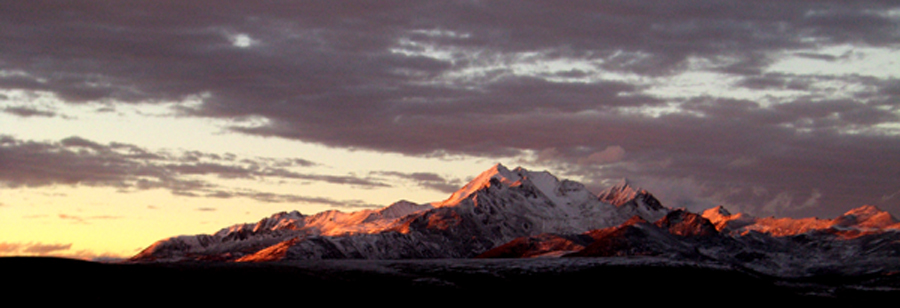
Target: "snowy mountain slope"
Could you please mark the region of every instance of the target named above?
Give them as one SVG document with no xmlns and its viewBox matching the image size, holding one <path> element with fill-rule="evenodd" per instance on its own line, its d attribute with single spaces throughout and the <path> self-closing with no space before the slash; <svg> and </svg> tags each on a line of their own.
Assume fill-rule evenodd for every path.
<svg viewBox="0 0 900 308">
<path fill-rule="evenodd" d="M 363 210 L 351 213 L 345 213 L 338 211 L 327 211 L 308 216 L 295 211 L 277 213 L 256 223 L 240 224 L 225 228 L 211 235 L 184 235 L 158 241 L 132 258 L 136 260 L 179 259 L 201 256 L 218 256 L 224 260 L 242 256 L 293 238 L 304 238 L 312 236 L 340 236 L 364 233 L 375 233 L 391 226 L 391 223 L 406 215 L 433 208 L 428 204 L 419 205 L 406 201 L 399 201 L 389 206 L 376 210 Z"/>
<path fill-rule="evenodd" d="M 611 204 L 615 206 L 619 209 L 621 215 L 631 217 L 637 215 L 649 221 L 655 221 L 661 218 L 669 212 L 666 209 L 652 194 L 641 188 L 634 188 L 627 179 L 623 179 L 618 184 L 603 191 L 598 194 L 598 199 L 602 202 Z"/>
<path fill-rule="evenodd" d="M 635 218 L 619 226 L 592 231 L 588 234 L 594 241 L 581 250 L 567 255 L 569 257 L 599 257 L 622 256 L 663 256 L 674 259 L 695 259 L 700 257 L 695 251 L 694 246 L 689 243 L 643 219 L 636 216 Z"/>
<path fill-rule="evenodd" d="M 565 234 L 581 233 L 593 229 L 617 225 L 626 220 L 628 216 L 622 216 L 616 207 L 600 201 L 580 184 L 572 181 L 560 180 L 546 172 L 531 172 L 522 168 L 510 170 L 498 164 L 484 172 L 445 201 L 434 204 L 435 208 L 411 214 L 395 221 L 389 227 L 363 235 L 353 236 L 310 238 L 297 244 L 288 255 L 286 259 L 327 258 L 356 258 L 379 259 L 414 258 L 468 258 L 519 237 L 551 232 Z"/>
<path fill-rule="evenodd" d="M 889 214 L 872 206 L 861 206 L 831 220 L 814 218 L 756 218 L 743 214 L 732 215 L 720 207 L 705 211 L 702 215 L 692 214 L 694 222 L 692 227 L 669 228 L 669 232 L 674 234 L 686 229 L 695 234 L 704 236 L 683 238 L 683 242 L 695 244 L 696 251 L 702 254 L 704 258 L 780 277 L 807 277 L 819 275 L 857 275 L 877 272 L 888 273 L 900 270 L 900 230 L 889 228 L 895 224 Z M 873 229 L 873 225 L 886 227 Z M 664 226 L 658 222 L 656 226 Z"/>
<path fill-rule="evenodd" d="M 419 204 L 402 201 L 378 210 L 365 210 L 349 213 L 328 211 L 309 216 L 296 212 L 276 214 L 255 224 L 235 225 L 210 235 L 179 236 L 157 242 L 137 255 L 132 260 L 173 260 L 203 258 L 233 259 L 256 253 L 272 245 L 282 245 L 295 238 L 284 258 L 369 258 L 471 257 L 518 237 L 547 233 L 574 234 L 621 224 L 635 214 L 651 219 L 664 215 L 669 211 L 644 190 L 634 195 L 641 200 L 627 200 L 627 196 L 619 197 L 624 202 L 617 206 L 602 201 L 577 182 L 559 179 L 547 172 L 534 172 L 521 168 L 510 170 L 498 163 L 484 172 L 442 202 Z M 632 193 L 629 186 L 623 193 Z"/>
<path fill-rule="evenodd" d="M 877 232 L 865 232 L 853 237 L 845 236 L 844 231 L 828 228 L 782 236 L 778 236 L 751 230 L 740 233 L 719 232 L 709 219 L 699 215 L 681 210 L 674 210 L 656 222 L 651 223 L 637 216 L 618 226 L 593 230 L 576 236 L 570 235 L 543 234 L 515 239 L 479 255 L 483 258 L 526 258 L 552 256 L 573 257 L 661 257 L 674 262 L 716 262 L 736 268 L 742 268 L 778 277 L 810 277 L 820 275 L 854 275 L 878 273 L 888 274 L 900 270 L 900 232 L 888 229 Z"/>
<path fill-rule="evenodd" d="M 834 219 L 806 218 L 777 218 L 773 217 L 759 218 L 741 213 L 737 214 L 731 214 L 724 207 L 720 206 L 706 210 L 701 215 L 709 220 L 721 231 L 734 234 L 741 234 L 754 231 L 775 236 L 785 236 L 796 235 L 814 231 L 821 231 L 829 229 L 833 232 L 847 231 L 843 233 L 852 234 L 863 232 L 879 232 L 887 230 L 900 230 L 900 222 L 887 212 L 870 205 L 866 205 L 861 207 L 853 209 Z"/>
<path fill-rule="evenodd" d="M 673 210 L 652 224 L 640 216 L 635 216 L 624 223 L 616 226 L 588 231 L 577 236 L 563 236 L 551 234 L 545 234 L 517 239 L 484 253 L 480 257 L 491 258 L 516 256 L 521 257 L 561 256 L 574 257 L 644 256 L 667 256 L 671 258 L 697 260 L 705 258 L 697 251 L 700 246 L 718 245 L 725 239 L 708 220 L 699 215 L 682 210 Z"/>
<path fill-rule="evenodd" d="M 804 218 L 759 218 L 744 214 L 731 214 L 723 207 L 712 208 L 700 214 L 666 208 L 651 194 L 624 181 L 594 196 L 580 183 L 559 179 L 545 171 L 535 172 L 520 168 L 510 169 L 498 164 L 488 169 L 443 201 L 423 204 L 401 201 L 377 210 L 363 210 L 350 213 L 328 211 L 308 216 L 295 211 L 278 213 L 254 223 L 234 225 L 211 234 L 172 237 L 155 243 L 131 259 L 137 262 L 200 260 L 251 262 L 318 259 L 384 259 L 491 258 L 646 256 L 660 257 L 675 262 L 713 262 L 782 277 L 803 277 L 822 274 L 853 274 L 900 271 L 900 224 L 893 216 L 873 206 L 865 206 L 851 210 L 834 219 Z"/>
</svg>

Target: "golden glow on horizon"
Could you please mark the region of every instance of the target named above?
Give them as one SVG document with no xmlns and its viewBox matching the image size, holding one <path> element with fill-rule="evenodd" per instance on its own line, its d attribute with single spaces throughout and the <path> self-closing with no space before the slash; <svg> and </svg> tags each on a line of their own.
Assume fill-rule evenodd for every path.
<svg viewBox="0 0 900 308">
<path fill-rule="evenodd" d="M 324 206 L 281 203 L 262 203 L 244 198 L 225 199 L 180 197 L 163 190 L 152 190 L 129 193 L 118 193 L 108 188 L 72 187 L 57 187 L 52 189 L 52 194 L 45 193 L 45 189 L 32 189 L 22 188 L 5 192 L 0 217 L 0 233 L 4 234 L 1 242 L 12 243 L 73 244 L 68 250 L 53 251 L 51 255 L 70 256 L 87 249 L 92 255 L 108 254 L 127 258 L 158 240 L 178 235 L 208 233 L 213 233 L 224 227 L 240 223 L 255 222 L 276 212 L 298 210 L 307 214 L 328 209 Z"/>
<path fill-rule="evenodd" d="M 245 197 L 222 198 L 177 196 L 164 189 L 141 190 L 122 192 L 112 188 L 62 185 L 48 187 L 21 188 L 7 188 L 2 191 L 2 204 L 0 208 L 0 231 L 4 235 L 0 243 L 17 244 L 33 243 L 71 245 L 68 249 L 54 250 L 50 255 L 89 259 L 98 256 L 129 257 L 156 241 L 177 235 L 209 234 L 232 225 L 242 223 L 254 223 L 277 212 L 297 210 L 307 215 L 334 209 L 346 212 L 356 211 L 363 208 L 340 208 L 314 203 L 268 203 Z M 412 185 L 405 185 L 400 181 L 390 182 L 394 187 L 369 189 L 353 188 L 345 185 L 306 181 L 261 181 L 253 179 L 227 180 L 202 177 L 227 189 L 249 190 L 279 194 L 327 198 L 339 201 L 359 200 L 381 206 L 385 206 L 402 199 L 423 203 L 446 199 L 447 194 Z M 355 159 L 365 161 L 367 153 L 357 151 Z M 321 168 L 331 171 L 336 168 L 327 166 Z M 414 158 L 409 164 L 419 165 Z"/>
</svg>

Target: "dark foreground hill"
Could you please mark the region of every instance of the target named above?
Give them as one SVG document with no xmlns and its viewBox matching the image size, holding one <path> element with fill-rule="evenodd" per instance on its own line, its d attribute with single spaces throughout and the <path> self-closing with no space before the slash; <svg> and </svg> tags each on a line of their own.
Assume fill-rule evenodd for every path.
<svg viewBox="0 0 900 308">
<path fill-rule="evenodd" d="M 815 277 L 789 281 L 705 263 L 675 263 L 647 257 L 611 258 L 586 258 L 391 260 L 315 260 L 303 262 L 276 262 L 254 263 L 208 262 L 132 264 L 111 264 L 54 258 L 0 257 L 0 269 L 11 286 L 4 288 L 4 294 L 27 297 L 36 302 L 86 302 L 118 305 L 192 303 L 253 303 L 267 305 L 279 303 L 343 305 L 352 304 L 384 304 L 410 306 L 474 303 L 482 304 L 539 303 L 604 305 L 618 303 L 653 303 L 733 304 L 789 302 L 793 303 L 860 304 L 900 298 L 900 292 L 886 290 L 900 286 L 899 275 Z"/>
</svg>

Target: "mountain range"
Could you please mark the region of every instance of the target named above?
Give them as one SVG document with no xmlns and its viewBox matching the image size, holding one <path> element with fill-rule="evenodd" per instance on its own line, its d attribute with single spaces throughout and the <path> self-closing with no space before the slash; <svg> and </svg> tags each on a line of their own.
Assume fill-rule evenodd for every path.
<svg viewBox="0 0 900 308">
<path fill-rule="evenodd" d="M 870 205 L 856 208 L 834 219 L 754 217 L 743 213 L 732 214 L 721 206 L 696 213 L 664 206 L 650 192 L 633 186 L 626 180 L 598 194 L 591 193 L 581 183 L 559 179 L 546 171 L 536 172 L 519 167 L 511 170 L 497 163 L 443 201 L 423 204 L 401 201 L 377 210 L 368 209 L 349 213 L 333 210 L 307 216 L 296 211 L 278 213 L 254 223 L 234 225 L 212 234 L 178 236 L 158 241 L 131 258 L 131 262 L 221 261 L 238 262 L 291 261 L 320 259 L 364 259 L 387 260 L 410 259 L 652 257 L 673 262 L 709 262 L 779 277 L 805 277 L 827 275 L 853 275 L 900 272 L 900 222 L 888 213 Z"/>
</svg>

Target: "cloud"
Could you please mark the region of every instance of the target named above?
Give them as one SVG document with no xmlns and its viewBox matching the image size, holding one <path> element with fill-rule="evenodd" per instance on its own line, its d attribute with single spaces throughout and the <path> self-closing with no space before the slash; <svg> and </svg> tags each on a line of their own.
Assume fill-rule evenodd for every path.
<svg viewBox="0 0 900 308">
<path fill-rule="evenodd" d="M 20 106 L 14 106 L 10 107 L 4 107 L 3 112 L 21 117 L 55 117 L 57 113 L 50 111 L 35 109 L 30 107 Z"/>
<path fill-rule="evenodd" d="M 70 249 L 72 245 L 71 243 L 65 244 L 50 244 L 29 242 L 25 243 L 20 243 L 0 242 L 0 255 L 10 256 L 21 255 L 34 255 L 43 256 L 57 254 L 61 253 Z"/>
<path fill-rule="evenodd" d="M 20 246 L 21 248 L 23 244 L 17 243 L 0 242 L 0 252 L 5 253 L 15 252 L 20 250 Z"/>
<path fill-rule="evenodd" d="M 311 203 L 319 201 L 336 206 L 360 206 L 355 202 L 348 202 L 287 195 L 266 195 L 261 192 L 234 191 L 207 180 L 193 178 L 197 176 L 214 176 L 221 179 L 279 179 L 336 184 L 368 189 L 391 186 L 378 180 L 349 176 L 301 173 L 290 169 L 314 166 L 313 162 L 301 159 L 274 159 L 270 158 L 236 159 L 209 153 L 191 152 L 181 154 L 155 153 L 133 145 L 118 143 L 102 144 L 79 137 L 70 137 L 57 142 L 24 141 L 0 134 L 0 166 L 5 170 L 0 176 L 0 185 L 11 188 L 62 185 L 78 185 L 115 188 L 124 192 L 152 189 L 166 189 L 179 196 L 224 198 L 243 197 L 272 202 L 298 202 Z M 83 217 L 61 214 L 59 218 L 87 224 L 89 219 L 108 219 L 116 217 Z"/>
<path fill-rule="evenodd" d="M 296 203 L 317 204 L 340 208 L 379 208 L 384 205 L 371 204 L 361 200 L 340 200 L 324 197 L 315 197 L 291 194 L 279 194 L 267 192 L 262 192 L 249 189 L 242 189 L 233 191 L 225 191 L 219 190 L 205 196 L 207 197 L 228 198 L 243 197 L 266 203 Z"/>
<path fill-rule="evenodd" d="M 819 188 L 818 210 L 829 216 L 896 191 L 900 142 L 897 137 L 900 108 L 898 81 L 863 72 L 843 74 L 775 70 L 780 62 L 796 58 L 835 65 L 865 56 L 868 50 L 895 50 L 900 37 L 897 1 L 658 1 L 553 2 L 538 1 L 458 2 L 384 2 L 364 8 L 335 2 L 282 7 L 278 2 L 194 2 L 177 6 L 131 2 L 104 3 L 89 1 L 57 5 L 59 10 L 45 10 L 43 1 L 19 1 L 0 11 L 0 25 L 9 41 L 0 53 L 0 89 L 51 93 L 69 104 L 103 103 L 110 110 L 121 104 L 175 103 L 179 115 L 223 120 L 232 132 L 289 139 L 335 147 L 437 157 L 443 154 L 512 159 L 536 153 L 540 164 L 559 166 L 596 183 L 619 177 L 677 180 L 690 176 L 704 184 L 703 196 L 761 212 L 777 196 L 801 196 Z M 14 157 L 29 166 L 46 159 L 46 170 L 11 168 L 14 176 L 0 175 L 7 185 L 74 184 L 168 189 L 182 196 L 216 196 L 218 188 L 190 176 L 215 176 L 224 179 L 280 178 L 377 188 L 390 184 L 352 176 L 308 174 L 271 163 L 245 164 L 203 156 L 199 162 L 178 160 L 158 153 L 69 140 L 69 145 L 13 141 L 17 150 L 33 149 L 36 158 Z M 406 179 L 443 192 L 451 186 L 410 176 Z M 799 215 L 810 208 L 769 206 Z M 769 194 L 762 197 L 749 192 L 751 187 L 763 187 Z M 852 54 L 823 51 L 838 47 L 854 50 Z M 53 163 L 63 156 L 77 164 Z M 166 163 L 152 163 L 152 155 Z"/>
<path fill-rule="evenodd" d="M 121 216 L 103 215 L 99 215 L 84 217 L 84 216 L 64 214 L 58 214 L 58 218 L 65 220 L 70 220 L 75 223 L 84 224 L 90 224 L 89 220 L 96 220 L 101 219 L 105 220 L 110 219 L 118 219 L 122 218 Z"/>
<path fill-rule="evenodd" d="M 370 173 L 374 175 L 391 177 L 409 181 L 420 187 L 446 193 L 452 193 L 460 189 L 463 185 L 462 181 L 458 179 L 447 179 L 442 176 L 435 173 L 425 172 L 406 173 L 393 171 L 377 171 Z"/>
<path fill-rule="evenodd" d="M 71 250 L 72 243 L 63 244 L 57 243 L 52 244 L 37 242 L 0 242 L 0 256 L 49 256 L 71 258 L 101 262 L 117 261 L 126 259 L 128 256 L 119 255 L 112 253 L 100 253 L 88 250 Z"/>
<path fill-rule="evenodd" d="M 67 250 L 71 247 L 72 243 L 68 244 L 35 244 L 27 246 L 23 251 L 25 253 L 31 253 L 40 255 L 44 255 L 60 251 Z"/>
<path fill-rule="evenodd" d="M 757 164 L 758 160 L 757 159 L 753 157 L 749 157 L 741 156 L 734 160 L 729 163 L 728 164 L 729 167 L 738 168 L 749 167 Z"/>
<path fill-rule="evenodd" d="M 581 161 L 582 164 L 605 164 L 619 162 L 624 158 L 625 154 L 625 150 L 620 146 L 607 146 L 604 150 L 593 153 Z"/>
<path fill-rule="evenodd" d="M 540 163 L 545 162 L 556 160 L 561 157 L 561 153 L 556 148 L 550 147 L 552 148 L 547 148 L 543 149 L 536 153 L 535 161 Z"/>
</svg>

